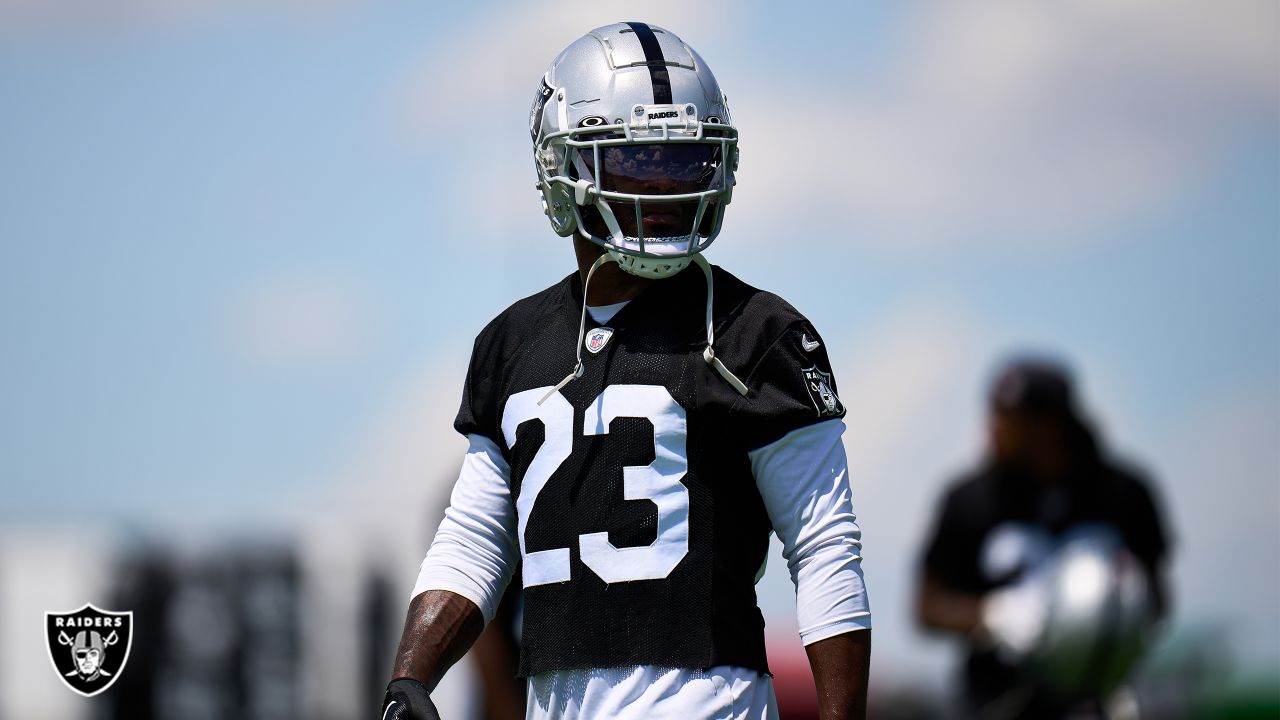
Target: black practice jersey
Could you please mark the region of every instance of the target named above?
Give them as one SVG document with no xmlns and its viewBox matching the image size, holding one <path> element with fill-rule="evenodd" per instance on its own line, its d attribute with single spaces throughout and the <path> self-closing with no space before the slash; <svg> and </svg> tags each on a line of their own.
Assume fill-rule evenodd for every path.
<svg viewBox="0 0 1280 720">
<path fill-rule="evenodd" d="M 800 427 L 844 415 L 822 341 L 808 321 L 780 297 L 749 286 L 717 267 L 714 271 L 715 353 L 750 389 L 743 397 L 704 361 L 706 281 L 696 267 L 650 285 L 600 329 L 588 319 L 581 376 L 542 400 L 574 367 L 583 298 L 577 272 L 544 291 L 515 303 L 486 327 L 476 340 L 456 429 L 496 440 L 508 461 L 517 519 L 525 600 L 520 674 L 575 668 L 651 665 L 702 668 L 726 664 L 767 672 L 762 618 L 755 601 L 754 580 L 767 552 L 770 524 L 752 475 L 748 453 Z"/>
</svg>

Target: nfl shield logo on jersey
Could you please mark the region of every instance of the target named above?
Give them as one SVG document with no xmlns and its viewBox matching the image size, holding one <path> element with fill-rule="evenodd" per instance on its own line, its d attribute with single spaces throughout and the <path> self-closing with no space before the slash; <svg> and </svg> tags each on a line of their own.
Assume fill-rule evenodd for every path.
<svg viewBox="0 0 1280 720">
<path fill-rule="evenodd" d="M 133 613 L 104 611 L 88 604 L 77 610 L 63 613 L 45 612 L 47 650 L 56 673 L 68 688 L 84 697 L 91 697 L 104 691 L 115 682 L 127 662 L 131 644 Z"/>
<path fill-rule="evenodd" d="M 613 329 L 606 327 L 600 327 L 590 330 L 586 335 L 584 342 L 586 349 L 593 354 L 599 353 L 605 346 L 613 334 Z"/>
<path fill-rule="evenodd" d="M 844 412 L 844 408 L 832 388 L 832 377 L 831 373 L 820 370 L 815 366 L 801 370 L 804 382 L 819 417 L 838 416 Z"/>
</svg>

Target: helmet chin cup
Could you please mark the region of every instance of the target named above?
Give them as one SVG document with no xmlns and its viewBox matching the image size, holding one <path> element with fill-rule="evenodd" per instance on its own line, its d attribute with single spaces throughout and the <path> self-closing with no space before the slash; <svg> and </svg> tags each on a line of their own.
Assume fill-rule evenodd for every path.
<svg viewBox="0 0 1280 720">
<path fill-rule="evenodd" d="M 661 279 L 673 276 L 690 265 L 694 256 L 690 255 L 668 258 L 640 257 L 624 254 L 614 249 L 606 250 L 611 257 L 622 270 L 632 275 L 648 279 Z"/>
<path fill-rule="evenodd" d="M 595 200 L 584 204 L 598 209 L 609 233 L 605 238 L 590 232 L 581 212 L 583 205 L 573 205 L 574 224 L 580 237 L 602 247 L 623 271 L 636 276 L 651 279 L 660 279 L 673 276 L 691 264 L 694 257 L 706 249 L 718 236 L 723 207 L 704 201 L 704 207 L 711 207 L 713 232 L 705 236 L 691 228 L 691 235 L 667 237 L 640 238 L 625 235 L 607 201 L 597 196 Z M 702 217 L 703 211 L 699 211 L 698 220 Z"/>
</svg>

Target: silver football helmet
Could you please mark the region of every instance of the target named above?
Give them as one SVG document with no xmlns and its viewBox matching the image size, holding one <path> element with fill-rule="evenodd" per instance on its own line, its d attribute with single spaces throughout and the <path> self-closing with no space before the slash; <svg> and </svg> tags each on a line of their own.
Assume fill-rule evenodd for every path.
<svg viewBox="0 0 1280 720">
<path fill-rule="evenodd" d="M 731 124 L 726 99 L 708 66 L 697 53 L 669 30 L 629 21 L 595 29 L 572 43 L 554 60 L 543 77 L 531 108 L 529 121 L 540 193 L 553 228 L 561 237 L 576 233 L 600 246 L 626 271 L 642 277 L 662 278 L 681 271 L 718 236 L 733 189 L 738 159 L 736 130 Z"/>
<path fill-rule="evenodd" d="M 1063 697 L 1105 697 L 1129 676 L 1146 649 L 1155 627 L 1154 600 L 1145 570 L 1126 548 L 1117 532 L 1110 527 L 1085 523 L 1066 533 L 1046 570 L 1051 600 L 1042 636 L 1026 667 L 1043 687 Z"/>
</svg>

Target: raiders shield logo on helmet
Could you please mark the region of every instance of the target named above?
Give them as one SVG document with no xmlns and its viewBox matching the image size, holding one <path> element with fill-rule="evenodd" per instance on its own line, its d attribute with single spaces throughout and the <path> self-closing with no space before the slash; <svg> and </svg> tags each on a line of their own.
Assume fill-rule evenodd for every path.
<svg viewBox="0 0 1280 720">
<path fill-rule="evenodd" d="M 77 610 L 60 613 L 46 611 L 46 638 L 50 659 L 57 674 L 68 688 L 84 697 L 91 697 L 104 691 L 115 682 L 127 662 L 131 645 L 133 613 L 104 611 L 89 603 Z"/>
</svg>

